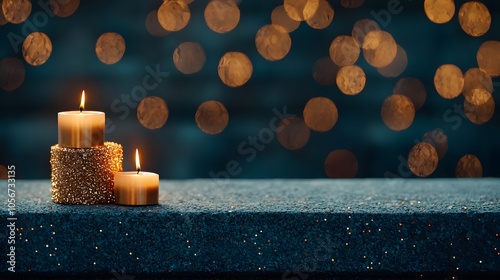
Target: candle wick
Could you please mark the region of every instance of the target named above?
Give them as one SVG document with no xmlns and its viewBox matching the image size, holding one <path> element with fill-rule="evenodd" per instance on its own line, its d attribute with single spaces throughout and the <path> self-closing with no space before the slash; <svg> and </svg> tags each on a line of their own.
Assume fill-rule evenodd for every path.
<svg viewBox="0 0 500 280">
<path fill-rule="evenodd" d="M 137 168 L 137 174 L 139 174 L 140 170 L 140 168 Z"/>
<path fill-rule="evenodd" d="M 80 113 L 82 113 L 83 109 L 83 107 L 80 107 Z"/>
</svg>

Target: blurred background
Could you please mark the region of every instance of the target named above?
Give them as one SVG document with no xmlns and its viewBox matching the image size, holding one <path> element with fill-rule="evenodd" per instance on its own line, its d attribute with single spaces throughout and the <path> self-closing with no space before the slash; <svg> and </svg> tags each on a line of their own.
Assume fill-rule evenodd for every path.
<svg viewBox="0 0 500 280">
<path fill-rule="evenodd" d="M 318 25 L 304 21 L 290 34 L 291 48 L 282 59 L 271 61 L 263 57 L 256 46 L 256 33 L 264 26 L 271 23 L 271 13 L 284 2 L 277 0 L 258 1 L 242 0 L 225 4 L 238 9 L 240 14 L 235 29 L 219 34 L 208 27 L 206 10 L 209 1 L 193 0 L 183 4 L 153 1 L 81 1 L 73 13 L 70 6 L 53 13 L 55 5 L 66 6 L 69 0 L 31 2 L 31 11 L 24 21 L 14 24 L 4 19 L 16 20 L 23 16 L 7 14 L 13 11 L 4 3 L 0 31 L 1 86 L 0 95 L 0 168 L 15 164 L 17 179 L 50 178 L 50 146 L 57 144 L 57 112 L 78 109 L 82 89 L 86 91 L 86 110 L 105 111 L 107 120 L 105 140 L 121 143 L 124 149 L 124 170 L 134 170 L 134 148 L 140 149 L 143 170 L 159 173 L 162 179 L 174 179 L 215 177 L 248 178 L 322 178 L 339 174 L 325 169 L 325 160 L 332 151 L 342 149 L 350 151 L 354 157 L 333 157 L 327 168 L 348 168 L 344 177 L 415 177 L 405 164 L 410 150 L 428 132 L 437 129 L 447 136 L 447 151 L 429 177 L 455 177 L 457 162 L 465 154 L 474 154 L 481 162 L 483 176 L 500 176 L 500 114 L 498 110 L 483 124 L 474 124 L 463 112 L 464 96 L 446 100 L 437 93 L 434 83 L 435 72 L 442 64 L 455 64 L 463 73 L 479 64 L 476 57 L 481 44 L 490 40 L 500 40 L 500 2 L 482 1 L 491 13 L 491 25 L 483 36 L 469 36 L 459 25 L 459 10 L 464 1 L 455 1 L 455 14 L 449 22 L 442 24 L 431 23 L 424 10 L 423 1 L 364 1 L 360 7 L 350 8 L 360 1 L 328 1 L 334 12 L 332 21 L 325 28 L 317 29 Z M 362 68 L 366 76 L 366 84 L 358 95 L 343 94 L 335 82 L 335 66 L 329 58 L 329 46 L 338 35 L 352 35 L 353 25 L 360 19 L 370 19 L 391 35 L 406 52 L 407 64 L 395 77 L 386 77 L 368 63 L 362 52 L 355 64 Z M 425 90 L 426 98 L 410 126 L 400 131 L 391 130 L 381 117 L 382 105 L 402 78 L 418 78 Z M 323 132 L 308 129 L 301 119 L 306 103 L 312 98 L 321 96 L 330 99 L 338 109 L 338 119 L 333 127 Z M 251 78 L 239 87 L 228 86 L 219 78 L 218 65 L 226 52 L 242 52 L 252 63 Z M 117 32 L 125 42 L 124 54 L 120 57 L 120 47 L 113 46 L 111 52 L 99 59 L 95 49 L 98 38 L 106 32 Z M 270 123 L 279 111 L 298 117 L 278 140 Z M 151 106 L 158 109 L 154 100 L 142 111 L 143 125 L 138 119 L 137 106 L 144 97 L 160 97 L 168 108 L 168 118 L 164 124 L 165 110 L 147 112 Z M 23 57 L 23 43 L 28 34 L 39 31 L 47 35 L 52 45 L 49 58 L 42 64 L 34 58 L 46 55 L 47 38 L 28 45 Z M 220 106 L 213 106 L 195 116 L 200 105 L 209 100 L 219 101 L 228 111 L 228 123 L 220 133 L 212 134 L 225 119 L 209 119 L 223 111 Z M 186 26 L 174 33 L 161 30 L 162 24 L 179 28 L 186 16 L 185 12 L 176 17 L 175 12 L 188 6 L 190 16 Z M 500 78 L 493 78 L 493 101 L 499 103 Z M 264 39 L 264 44 L 286 43 L 287 35 Z M 185 41 L 199 44 L 192 50 L 176 49 Z M 164 4 L 165 13 L 159 23 L 154 11 Z M 101 60 L 117 58 L 116 63 L 108 64 Z M 155 85 L 144 87 L 144 80 L 149 74 L 148 83 Z M 422 93 L 416 84 L 408 87 Z"/>
</svg>

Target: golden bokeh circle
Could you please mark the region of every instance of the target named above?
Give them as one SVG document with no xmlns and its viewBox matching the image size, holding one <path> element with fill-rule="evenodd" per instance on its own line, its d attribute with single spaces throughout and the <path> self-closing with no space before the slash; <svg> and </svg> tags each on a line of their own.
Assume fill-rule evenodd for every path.
<svg viewBox="0 0 500 280">
<path fill-rule="evenodd" d="M 217 101 L 211 100 L 212 101 L 207 101 L 201 104 L 198 108 L 195 115 L 195 120 L 197 125 L 204 133 L 213 135 L 222 132 L 226 127 L 228 123 L 229 119 L 229 115 L 227 110 L 225 106 L 221 103 Z"/>
<path fill-rule="evenodd" d="M 340 68 L 337 74 L 336 83 L 338 87 L 341 92 L 347 95 L 356 95 L 360 93 L 364 89 L 366 82 L 366 76 L 362 68 L 356 65 L 345 66 Z"/>
<path fill-rule="evenodd" d="M 327 176 L 331 178 L 355 178 L 358 170 L 358 161 L 356 157 L 353 153 L 348 150 L 343 149 L 339 149 L 333 151 L 329 153 L 324 162 L 324 169 Z"/>
<path fill-rule="evenodd" d="M 24 22 L 28 18 L 31 13 L 32 8 L 32 4 L 30 0 L 2 0 L 2 7 L 3 15 L 7 21 L 14 24 L 18 24 Z"/>
<path fill-rule="evenodd" d="M 181 72 L 185 74 L 192 74 L 198 72 L 202 69 L 205 64 L 206 58 L 205 53 L 201 45 L 195 42 L 184 42 L 179 45 L 174 51 L 173 56 L 173 61 L 177 69 Z"/>
<path fill-rule="evenodd" d="M 495 109 L 495 105 L 494 98 L 492 97 L 485 102 L 479 105 L 469 103 L 467 100 L 464 100 L 464 112 L 467 118 L 473 123 L 479 125 L 483 124 L 489 121 L 493 117 Z"/>
<path fill-rule="evenodd" d="M 290 18 L 287 14 L 285 10 L 283 5 L 281 5 L 272 10 L 271 19 L 272 24 L 279 25 L 285 28 L 285 30 L 289 33 L 295 31 L 299 26 L 301 21 L 297 21 Z"/>
<path fill-rule="evenodd" d="M 141 125 L 148 129 L 152 130 L 161 128 L 165 124 L 167 120 L 169 115 L 169 111 L 167 105 L 163 99 L 159 97 L 153 96 L 142 99 L 137 108 L 137 118 Z"/>
<path fill-rule="evenodd" d="M 287 55 L 290 50 L 291 46 L 291 39 L 289 34 L 283 26 L 271 24 L 270 25 L 266 25 L 259 29 L 257 33 L 255 38 L 255 42 L 258 52 L 267 60 L 271 61 L 275 61 L 279 60 L 283 58 Z"/>
<path fill-rule="evenodd" d="M 380 30 L 380 28 L 377 22 L 373 20 L 369 19 L 363 19 L 356 21 L 356 22 L 353 26 L 351 33 L 352 37 L 356 39 L 360 46 L 362 46 L 364 41 L 365 36 L 371 31 Z"/>
<path fill-rule="evenodd" d="M 319 5 L 319 0 L 284 0 L 284 4 L 283 4 L 285 11 L 290 18 L 297 21 L 303 21 L 308 19 L 313 16 L 318 9 Z"/>
<path fill-rule="evenodd" d="M 330 57 L 324 57 L 317 60 L 313 66 L 312 73 L 313 71 L 313 77 L 316 82 L 321 85 L 327 86 L 332 85 L 336 83 L 336 79 L 339 68 L 331 59 Z"/>
<path fill-rule="evenodd" d="M 314 97 L 307 102 L 303 111 L 303 116 L 305 124 L 313 131 L 324 132 L 328 131 L 333 128 L 336 123 L 338 119 L 338 111 L 336 106 L 333 101 L 328 98 L 324 97 Z"/>
<path fill-rule="evenodd" d="M 437 152 L 433 145 L 429 143 L 424 142 L 420 142 L 412 147 L 408 156 L 408 166 L 414 175 L 421 177 L 426 177 L 432 174 L 436 169 L 439 161 Z"/>
<path fill-rule="evenodd" d="M 448 139 L 446 135 L 440 130 L 435 129 L 424 134 L 422 141 L 423 142 L 429 143 L 434 146 L 438 155 L 438 158 L 441 159 L 445 156 L 448 150 Z"/>
<path fill-rule="evenodd" d="M 120 34 L 113 32 L 108 32 L 103 34 L 97 39 L 95 50 L 98 58 L 102 63 L 107 64 L 114 64 L 121 60 L 125 52 L 126 46 L 124 38 Z"/>
<path fill-rule="evenodd" d="M 331 23 L 333 19 L 334 15 L 334 11 L 330 4 L 325 0 L 318 0 L 318 7 L 312 16 L 308 14 L 312 12 L 312 9 L 308 9 L 304 11 L 304 15 L 306 19 L 306 23 L 311 27 L 315 29 L 324 29 L 328 27 Z"/>
<path fill-rule="evenodd" d="M 24 58 L 27 63 L 34 66 L 38 66 L 44 64 L 49 58 L 52 52 L 52 44 L 50 39 L 45 33 L 39 32 L 33 32 L 26 37 L 23 43 L 22 49 L 22 53 Z"/>
<path fill-rule="evenodd" d="M 464 85 L 462 93 L 466 99 L 469 103 L 479 105 L 487 101 L 488 97 L 484 95 L 486 95 L 493 92 L 493 83 L 491 77 L 487 74 L 485 70 L 478 68 L 471 68 L 465 73 L 464 78 Z"/>
<path fill-rule="evenodd" d="M 191 15 L 190 10 L 188 6 L 184 1 L 178 0 L 170 0 L 168 1 L 164 1 L 158 10 L 157 16 L 160 24 L 165 30 L 170 31 L 178 31 L 184 28 L 188 24 Z"/>
<path fill-rule="evenodd" d="M 145 24 L 146 29 L 150 35 L 157 37 L 162 37 L 167 35 L 171 32 L 166 30 L 159 23 L 157 14 L 158 12 L 157 10 L 153 10 L 148 13 L 146 17 Z"/>
<path fill-rule="evenodd" d="M 252 64 L 249 58 L 244 54 L 240 52 L 228 52 L 222 56 L 219 62 L 218 67 L 218 74 L 222 82 L 226 85 L 230 87 L 239 87 L 245 84 L 251 78 L 253 70 Z"/>
<path fill-rule="evenodd" d="M 8 171 L 7 167 L 3 166 L 5 165 L 0 164 L 0 179 L 8 179 Z"/>
<path fill-rule="evenodd" d="M 469 35 L 474 37 L 478 37 L 483 35 L 489 30 L 491 23 L 491 15 L 487 7 L 483 3 L 476 1 L 470 1 L 463 4 L 460 8 L 458 15 L 459 22 L 462 29 Z"/>
<path fill-rule="evenodd" d="M 50 7 L 52 11 L 56 16 L 61 17 L 67 17 L 73 14 L 77 9 L 80 3 L 80 0 L 50 0 Z"/>
<path fill-rule="evenodd" d="M 346 66 L 355 64 L 359 57 L 360 53 L 360 46 L 354 37 L 342 35 L 335 38 L 331 43 L 329 49 L 329 53 L 330 57 L 335 64 L 339 66 Z"/>
<path fill-rule="evenodd" d="M 379 68 L 384 67 L 388 65 L 395 59 L 397 52 L 397 45 L 394 39 L 390 33 L 384 31 L 378 30 L 368 32 L 365 37 L 362 45 L 364 57 L 368 64 L 374 67 Z"/>
<path fill-rule="evenodd" d="M 485 41 L 480 47 L 478 51 L 476 56 L 478 65 L 481 69 L 485 70 L 487 74 L 493 77 L 497 77 L 500 76 L 500 41 Z"/>
<path fill-rule="evenodd" d="M 341 0 L 340 3 L 342 7 L 350 9 L 362 7 L 361 6 L 364 4 L 365 0 Z"/>
<path fill-rule="evenodd" d="M 393 90 L 393 94 L 399 94 L 407 96 L 412 102 L 414 106 L 417 112 L 424 104 L 426 100 L 427 95 L 425 87 L 423 83 L 419 79 L 411 77 L 400 78 Z"/>
<path fill-rule="evenodd" d="M 408 64 L 408 58 L 406 52 L 402 47 L 398 45 L 397 52 L 395 59 L 388 65 L 384 67 L 378 68 L 377 67 L 377 71 L 383 76 L 386 77 L 396 77 L 402 74 L 405 70 Z"/>
<path fill-rule="evenodd" d="M 2 7 L 2 0 L 0 0 L 0 26 L 2 26 L 8 23 L 8 22 L 4 15 Z"/>
<path fill-rule="evenodd" d="M 397 94 L 393 94 L 385 99 L 382 106 L 381 111 L 381 115 L 384 122 L 386 126 L 392 130 L 396 131 L 400 131 L 408 128 L 413 122 L 415 114 L 415 108 L 411 100 L 407 97 L 403 95 Z"/>
<path fill-rule="evenodd" d="M 298 150 L 302 148 L 306 145 L 309 140 L 310 134 L 310 130 L 302 118 L 290 117 L 291 118 L 286 118 L 281 121 L 276 131 L 278 142 L 285 148 L 289 150 Z"/>
<path fill-rule="evenodd" d="M 465 96 L 466 101 L 472 105 L 481 105 L 487 102 L 491 97 L 492 99 L 492 94 L 486 90 L 482 88 L 475 88 L 471 90 Z"/>
<path fill-rule="evenodd" d="M 455 7 L 454 0 L 424 0 L 424 7 L 425 13 L 429 20 L 434 23 L 441 24 L 449 22 L 453 17 L 455 13 Z"/>
<path fill-rule="evenodd" d="M 5 91 L 12 91 L 20 87 L 24 81 L 25 77 L 25 68 L 22 62 L 18 59 L 14 57 L 7 57 L 0 60 L 0 88 Z"/>
<path fill-rule="evenodd" d="M 207 5 L 204 12 L 204 16 L 208 27 L 213 31 L 217 33 L 226 33 L 231 31 L 238 25 L 240 18 L 240 11 L 234 0 L 211 0 Z"/>
<path fill-rule="evenodd" d="M 483 173 L 483 170 L 482 165 L 480 161 L 475 155 L 471 154 L 467 154 L 460 158 L 456 166 L 455 173 L 456 177 L 461 178 L 478 178 L 482 177 Z"/>
<path fill-rule="evenodd" d="M 434 85 L 439 95 L 444 98 L 449 99 L 455 98 L 461 94 L 464 86 L 464 77 L 462 71 L 456 66 L 452 64 L 444 64 L 439 67 L 436 71 L 434 78 Z"/>
</svg>

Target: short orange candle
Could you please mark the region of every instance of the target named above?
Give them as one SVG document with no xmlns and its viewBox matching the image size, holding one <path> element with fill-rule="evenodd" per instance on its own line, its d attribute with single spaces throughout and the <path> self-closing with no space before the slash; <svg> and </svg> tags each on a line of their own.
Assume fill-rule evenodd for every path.
<svg viewBox="0 0 500 280">
<path fill-rule="evenodd" d="M 153 205 L 158 204 L 159 188 L 159 175 L 155 173 L 141 171 L 139 155 L 137 148 L 136 151 L 136 165 L 137 171 L 125 172 L 117 172 L 114 176 L 114 181 L 115 203 L 123 205 Z"/>
</svg>

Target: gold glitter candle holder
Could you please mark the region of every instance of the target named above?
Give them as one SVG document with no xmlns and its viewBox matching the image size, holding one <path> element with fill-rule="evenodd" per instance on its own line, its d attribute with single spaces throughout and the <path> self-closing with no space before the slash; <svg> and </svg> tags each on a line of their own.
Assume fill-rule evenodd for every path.
<svg viewBox="0 0 500 280">
<path fill-rule="evenodd" d="M 51 184 L 52 201 L 56 203 L 67 204 L 107 204 L 114 203 L 115 199 L 114 192 L 114 173 L 122 171 L 123 150 L 121 145 L 113 142 L 104 142 L 104 146 L 98 146 L 90 148 L 67 148 L 56 145 L 52 146 L 50 154 L 51 172 Z"/>
</svg>

